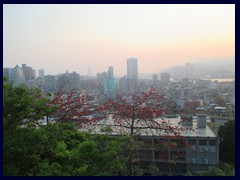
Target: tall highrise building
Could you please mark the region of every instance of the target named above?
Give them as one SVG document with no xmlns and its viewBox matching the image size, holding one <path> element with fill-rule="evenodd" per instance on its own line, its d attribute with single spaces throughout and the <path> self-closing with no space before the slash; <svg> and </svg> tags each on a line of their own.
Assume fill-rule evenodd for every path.
<svg viewBox="0 0 240 180">
<path fill-rule="evenodd" d="M 22 70 L 26 80 L 31 80 L 36 79 L 36 72 L 32 67 L 28 66 L 25 65 L 27 64 L 22 64 Z"/>
<path fill-rule="evenodd" d="M 115 94 L 115 85 L 114 78 L 108 78 L 104 80 L 104 94 L 109 98 L 114 98 Z"/>
<path fill-rule="evenodd" d="M 56 89 L 56 76 L 54 75 L 46 75 L 44 78 L 44 91 L 48 92 L 51 91 L 49 92 L 54 92 Z"/>
<path fill-rule="evenodd" d="M 67 71 L 68 72 L 58 75 L 58 77 L 56 81 L 56 88 L 57 90 L 62 89 L 63 92 L 66 93 L 70 93 L 68 92 L 79 90 L 80 86 L 80 75 L 74 71 L 73 73 L 70 73 Z"/>
<path fill-rule="evenodd" d="M 138 79 L 138 65 L 137 58 L 130 58 L 128 59 L 127 60 L 127 77 L 130 79 Z"/>
<path fill-rule="evenodd" d="M 108 76 L 107 72 L 103 71 L 105 72 L 99 73 L 97 73 L 97 79 L 99 82 L 103 82 L 105 78 L 106 79 Z"/>
<path fill-rule="evenodd" d="M 78 90 L 80 87 L 80 74 L 76 73 L 78 72 L 73 71 L 73 73 L 69 73 L 70 87 L 71 90 Z"/>
<path fill-rule="evenodd" d="M 44 78 L 44 69 L 40 69 L 39 71 L 38 69 L 38 75 L 40 78 Z"/>
<path fill-rule="evenodd" d="M 108 69 L 108 78 L 114 78 L 114 76 L 113 67 L 111 65 Z"/>
<path fill-rule="evenodd" d="M 9 74 L 10 68 L 3 68 L 3 76 L 8 77 L 9 79 Z"/>
<path fill-rule="evenodd" d="M 127 93 L 129 88 L 128 87 L 128 79 L 126 77 L 122 77 L 121 79 L 120 77 L 119 84 L 119 92 L 122 93 Z"/>
<path fill-rule="evenodd" d="M 25 84 L 26 82 L 23 71 L 22 70 L 17 64 L 14 68 L 10 68 L 9 71 L 9 80 L 12 81 L 13 81 L 13 85 L 15 86 L 19 86 L 21 84 Z"/>
<path fill-rule="evenodd" d="M 27 65 L 26 64 L 22 64 L 22 70 L 24 75 L 26 79 L 28 78 L 27 75 Z"/>
<path fill-rule="evenodd" d="M 113 68 L 111 65 L 108 69 L 107 77 L 104 81 L 104 93 L 107 97 L 108 95 L 108 98 L 114 98 L 115 94 L 115 84 L 114 77 Z"/>
</svg>

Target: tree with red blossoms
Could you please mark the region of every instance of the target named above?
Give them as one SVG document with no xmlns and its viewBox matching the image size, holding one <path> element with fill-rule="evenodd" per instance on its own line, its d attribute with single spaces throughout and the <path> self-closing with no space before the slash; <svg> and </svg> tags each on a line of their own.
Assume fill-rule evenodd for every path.
<svg viewBox="0 0 240 180">
<path fill-rule="evenodd" d="M 131 94 L 123 96 L 117 96 L 116 100 L 112 99 L 107 100 L 104 104 L 100 105 L 97 114 L 105 114 L 107 118 L 106 119 L 98 118 L 93 118 L 89 119 L 84 117 L 93 113 L 89 111 L 87 95 L 71 92 L 64 96 L 60 91 L 55 94 L 51 102 L 51 105 L 57 105 L 59 108 L 55 114 L 58 119 L 56 122 L 73 121 L 81 125 L 78 127 L 83 130 L 92 130 L 95 128 L 97 133 L 101 133 L 101 127 L 111 127 L 112 132 L 118 134 L 122 133 L 134 137 L 146 136 L 150 135 L 166 137 L 155 144 L 149 144 L 151 149 L 158 149 L 158 146 L 163 147 L 168 149 L 172 149 L 176 147 L 175 142 L 185 143 L 183 138 L 180 134 L 183 129 L 179 128 L 180 122 L 172 125 L 171 122 L 161 117 L 165 110 L 162 108 L 161 103 L 165 97 L 158 91 L 154 89 L 147 90 L 149 91 L 136 94 Z M 126 158 L 127 172 L 128 175 L 134 175 L 138 170 L 136 167 L 139 162 L 137 159 L 141 156 L 139 152 L 139 147 L 141 147 L 141 143 L 136 142 L 132 142 L 123 151 Z M 167 151 L 159 151 L 159 159 L 171 158 L 173 165 L 177 156 L 185 156 L 185 154 L 181 154 L 175 153 L 174 155 L 164 154 Z M 145 153 L 141 153 L 150 156 L 145 158 L 149 160 L 152 153 L 148 155 Z M 144 147 L 146 144 L 146 138 L 144 144 Z"/>
<path fill-rule="evenodd" d="M 55 124 L 56 123 L 63 122 L 72 122 L 79 123 L 84 120 L 85 120 L 84 116 L 88 116 L 91 112 L 89 111 L 88 104 L 88 99 L 87 95 L 84 94 L 86 93 L 81 93 L 77 91 L 71 91 L 67 93 L 63 93 L 63 88 L 61 88 L 55 92 L 48 105 L 50 107 L 56 107 L 56 109 L 51 115 L 54 119 Z M 47 124 L 48 122 L 48 116 L 47 118 Z"/>
<path fill-rule="evenodd" d="M 194 129 L 182 126 L 181 123 L 185 120 L 179 121 L 170 121 L 163 118 L 164 110 L 162 102 L 166 102 L 168 99 L 162 94 L 157 90 L 153 88 L 147 91 L 137 94 L 131 94 L 123 96 L 118 96 L 116 100 L 110 99 L 100 106 L 99 110 L 106 113 L 108 117 L 105 123 L 106 126 L 110 126 L 116 134 L 126 134 L 132 136 L 136 138 L 138 144 L 136 148 L 127 152 L 128 162 L 125 163 L 129 165 L 128 174 L 134 174 L 135 165 L 138 166 L 139 158 L 144 159 L 147 161 L 151 160 L 152 158 L 153 151 L 159 154 L 153 156 L 160 161 L 165 161 L 165 160 L 169 162 L 169 169 L 175 166 L 177 160 L 185 159 L 187 155 L 177 150 L 171 151 L 180 147 L 184 147 L 191 148 L 191 147 L 186 141 L 183 135 L 186 133 L 195 131 Z M 148 138 L 150 136 L 160 137 L 153 140 Z M 100 121 L 95 125 L 98 125 L 102 122 Z"/>
<path fill-rule="evenodd" d="M 169 135 L 179 136 L 179 132 L 178 125 L 174 126 L 169 122 L 161 118 L 162 113 L 163 114 L 164 110 L 161 106 L 161 102 L 165 97 L 157 90 L 152 88 L 146 92 L 144 92 L 137 94 L 131 94 L 124 96 L 118 96 L 116 100 L 110 99 L 100 106 L 99 111 L 104 112 L 108 115 L 109 126 L 112 126 L 113 129 L 119 132 L 124 132 L 130 135 L 150 135 L 150 134 L 171 136 Z M 109 122 L 112 120 L 112 123 Z"/>
</svg>

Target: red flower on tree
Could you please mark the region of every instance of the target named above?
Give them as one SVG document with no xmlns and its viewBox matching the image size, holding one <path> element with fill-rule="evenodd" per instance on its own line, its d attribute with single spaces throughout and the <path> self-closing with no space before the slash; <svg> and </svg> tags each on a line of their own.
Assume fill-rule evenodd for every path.
<svg viewBox="0 0 240 180">
<path fill-rule="evenodd" d="M 72 91 L 66 94 L 63 91 L 61 87 L 57 92 L 54 93 L 49 104 L 47 105 L 50 107 L 56 107 L 56 109 L 52 114 L 51 116 L 54 117 L 56 123 L 69 121 L 74 122 L 86 121 L 86 118 L 83 117 L 86 116 L 90 114 L 91 112 L 89 111 L 88 104 L 88 98 L 86 95 L 76 91 Z"/>
<path fill-rule="evenodd" d="M 111 99 L 107 100 L 104 104 L 100 106 L 99 110 L 101 113 L 105 112 L 109 120 L 113 120 L 111 125 L 116 131 L 125 132 L 131 135 L 146 134 L 150 134 L 152 133 L 158 135 L 175 135 L 179 134 L 178 126 L 173 126 L 167 121 L 160 118 L 164 110 L 161 107 L 161 102 L 165 97 L 157 90 L 152 88 L 148 91 L 137 94 L 131 94 L 124 96 L 118 96 L 115 100 Z"/>
</svg>

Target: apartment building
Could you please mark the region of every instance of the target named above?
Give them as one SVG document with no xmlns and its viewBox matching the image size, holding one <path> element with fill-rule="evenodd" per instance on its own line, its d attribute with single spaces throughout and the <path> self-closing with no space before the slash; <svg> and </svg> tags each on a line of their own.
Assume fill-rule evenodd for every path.
<svg viewBox="0 0 240 180">
<path fill-rule="evenodd" d="M 135 160 L 135 165 L 144 170 L 146 175 L 150 175 L 148 169 L 149 165 L 155 165 L 159 170 L 162 175 L 183 175 L 190 171 L 192 172 L 206 169 L 210 166 L 217 166 L 219 163 L 219 145 L 218 138 L 207 124 L 206 120 L 206 116 L 202 116 L 198 115 L 200 116 L 195 116 L 188 121 L 182 121 L 181 117 L 175 118 L 170 118 L 166 119 L 171 126 L 176 127 L 177 125 L 181 135 L 178 137 L 165 134 L 159 135 L 159 133 L 155 133 L 154 134 L 155 130 L 143 129 L 140 131 L 136 131 L 135 134 L 136 139 L 139 145 L 136 152 L 134 156 Z M 128 132 L 122 127 L 118 127 L 113 129 L 114 130 L 113 135 L 117 135 L 124 132 Z M 113 125 L 113 120 L 110 116 L 107 120 L 103 120 L 102 122 L 109 125 Z M 100 128 L 95 127 L 95 133 L 100 133 Z M 155 121 L 162 121 L 162 119 L 160 118 Z"/>
<path fill-rule="evenodd" d="M 207 169 L 209 165 L 214 166 L 219 165 L 219 147 L 218 138 L 212 131 L 208 126 L 200 128 L 196 132 L 192 132 L 188 130 L 191 126 L 181 126 L 186 128 L 184 129 L 182 135 L 182 139 L 163 136 L 141 136 L 137 137 L 137 141 L 145 142 L 139 148 L 138 164 L 141 169 L 147 169 L 149 164 L 155 164 L 163 175 L 183 175 L 190 171 L 192 172 Z M 194 120 L 192 126 L 196 129 L 198 120 Z"/>
</svg>

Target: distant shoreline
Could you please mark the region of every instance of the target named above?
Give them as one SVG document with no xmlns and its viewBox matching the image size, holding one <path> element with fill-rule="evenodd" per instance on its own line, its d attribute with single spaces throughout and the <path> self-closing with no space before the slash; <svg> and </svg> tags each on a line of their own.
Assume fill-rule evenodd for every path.
<svg viewBox="0 0 240 180">
<path fill-rule="evenodd" d="M 235 78 L 200 78 L 203 80 L 208 80 L 222 82 L 230 82 L 235 80 Z"/>
</svg>

